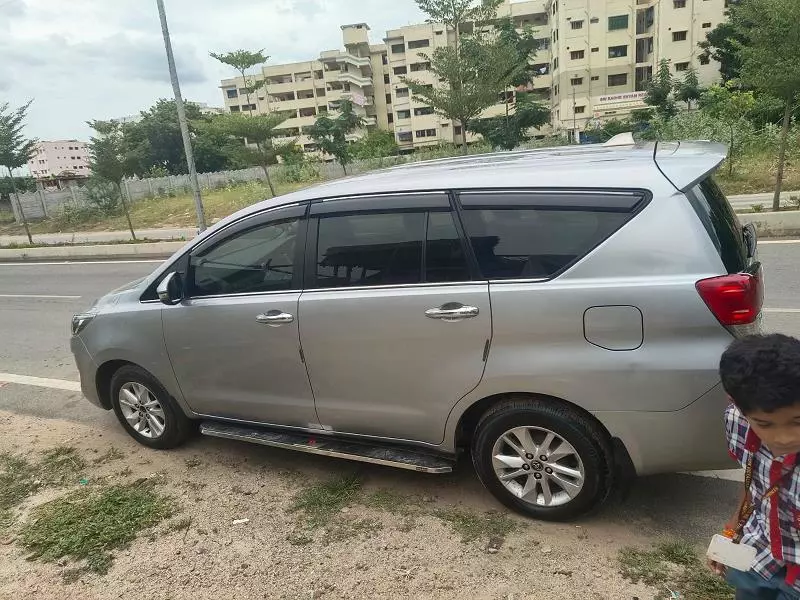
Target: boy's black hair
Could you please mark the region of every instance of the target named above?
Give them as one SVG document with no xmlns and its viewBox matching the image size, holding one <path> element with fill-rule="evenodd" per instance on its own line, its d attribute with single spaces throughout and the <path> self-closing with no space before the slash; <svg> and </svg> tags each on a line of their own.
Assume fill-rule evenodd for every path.
<svg viewBox="0 0 800 600">
<path fill-rule="evenodd" d="M 723 387 L 736 405 L 745 415 L 754 411 L 773 412 L 778 409 L 800 404 L 800 340 L 782 334 L 772 334 L 747 337 L 734 341 L 722 356 L 720 364 L 720 374 Z"/>
</svg>

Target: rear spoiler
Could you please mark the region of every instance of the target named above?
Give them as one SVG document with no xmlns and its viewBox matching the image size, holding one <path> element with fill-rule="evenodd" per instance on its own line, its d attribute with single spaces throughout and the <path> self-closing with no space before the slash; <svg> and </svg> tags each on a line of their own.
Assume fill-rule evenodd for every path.
<svg viewBox="0 0 800 600">
<path fill-rule="evenodd" d="M 706 141 L 680 141 L 678 142 L 656 142 L 653 151 L 654 162 L 666 179 L 679 191 L 685 192 L 714 172 L 718 168 L 728 155 L 728 147 L 723 144 Z"/>
</svg>

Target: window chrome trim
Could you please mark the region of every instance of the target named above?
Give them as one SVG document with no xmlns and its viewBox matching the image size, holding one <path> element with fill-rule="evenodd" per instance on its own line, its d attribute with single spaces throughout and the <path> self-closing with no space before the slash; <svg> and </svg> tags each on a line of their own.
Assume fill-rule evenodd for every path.
<svg viewBox="0 0 800 600">
<path fill-rule="evenodd" d="M 339 291 L 343 292 L 350 291 L 383 290 L 420 288 L 451 287 L 474 285 L 488 285 L 490 282 L 486 280 L 471 280 L 460 282 L 432 282 L 412 284 L 379 285 L 373 286 L 350 286 L 326 288 L 316 288 L 303 290 L 303 295 L 318 292 L 326 292 Z"/>
<path fill-rule="evenodd" d="M 300 294 L 304 291 L 292 289 L 293 290 L 260 292 L 253 292 L 230 294 L 222 294 L 202 296 L 193 296 L 186 299 L 180 304 L 208 299 L 233 298 L 259 297 L 266 296 L 272 296 L 290 294 Z"/>
</svg>

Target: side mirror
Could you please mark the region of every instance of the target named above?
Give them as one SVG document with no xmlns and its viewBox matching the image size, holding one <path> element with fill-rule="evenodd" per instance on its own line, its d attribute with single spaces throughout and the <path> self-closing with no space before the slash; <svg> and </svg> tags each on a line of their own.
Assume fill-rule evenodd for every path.
<svg viewBox="0 0 800 600">
<path fill-rule="evenodd" d="M 157 294 L 160 300 L 163 304 L 171 306 L 180 303 L 183 298 L 183 280 L 181 274 L 176 272 L 172 272 L 161 281 L 157 288 Z"/>
</svg>

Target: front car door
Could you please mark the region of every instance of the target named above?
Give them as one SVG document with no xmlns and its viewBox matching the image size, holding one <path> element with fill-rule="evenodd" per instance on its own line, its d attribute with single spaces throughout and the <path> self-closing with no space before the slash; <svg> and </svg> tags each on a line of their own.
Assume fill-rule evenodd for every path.
<svg viewBox="0 0 800 600">
<path fill-rule="evenodd" d="M 487 282 L 472 281 L 466 249 L 446 193 L 435 193 L 335 200 L 312 204 L 310 215 L 305 290 L 300 300 L 301 339 L 322 427 L 338 432 L 439 444 L 443 440 L 444 425 L 453 406 L 480 383 L 484 367 L 484 358 L 491 336 L 491 314 Z"/>
<path fill-rule="evenodd" d="M 310 386 L 299 348 L 298 308 L 301 286 L 307 204 L 274 210 L 252 217 L 220 232 L 192 251 L 186 278 L 186 297 L 183 303 L 163 310 L 163 329 L 168 352 L 183 395 L 193 411 L 200 414 L 276 425 L 316 428 L 317 420 Z"/>
</svg>

